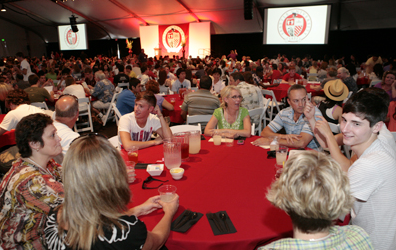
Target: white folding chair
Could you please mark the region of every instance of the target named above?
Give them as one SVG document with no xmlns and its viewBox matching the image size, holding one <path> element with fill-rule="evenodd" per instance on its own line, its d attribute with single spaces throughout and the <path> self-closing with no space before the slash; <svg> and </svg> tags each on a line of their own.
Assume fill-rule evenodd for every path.
<svg viewBox="0 0 396 250">
<path fill-rule="evenodd" d="M 118 135 L 114 136 L 108 139 L 108 140 L 113 146 L 119 150 L 120 150 L 119 146 L 119 142 Z"/>
<path fill-rule="evenodd" d="M 112 108 L 115 114 L 115 117 L 117 126 L 118 126 L 119 120 L 121 117 L 122 116 L 117 107 L 116 108 L 116 103 L 112 103 Z"/>
<path fill-rule="evenodd" d="M 188 125 L 190 124 L 194 124 L 204 122 L 206 123 L 209 122 L 209 121 L 212 116 L 213 115 L 195 115 L 193 116 L 187 115 L 187 119 L 186 124 Z"/>
<path fill-rule="evenodd" d="M 372 87 L 381 82 L 383 81 L 381 80 L 377 80 L 375 81 L 371 81 L 369 88 L 370 87 Z"/>
<path fill-rule="evenodd" d="M 87 110 L 85 110 L 79 111 L 79 117 L 82 117 L 87 116 L 88 121 L 87 122 L 79 123 L 75 123 L 74 128 L 75 132 L 80 132 L 89 131 L 93 132 L 93 127 L 91 111 L 91 105 L 90 101 L 88 97 L 84 97 L 86 98 L 79 98 L 78 101 L 79 104 L 87 104 Z M 79 127 L 83 127 L 84 128 L 77 128 Z M 87 126 L 85 128 L 82 126 Z"/>
<path fill-rule="evenodd" d="M 253 136 L 254 135 L 261 132 L 262 128 L 261 125 L 266 108 L 262 107 L 263 108 L 258 108 L 250 110 L 248 110 L 251 121 L 252 121 L 252 118 L 256 116 L 259 116 L 259 122 L 257 128 L 253 131 L 251 132 Z M 255 128 L 255 124 L 256 123 L 252 122 L 252 128 Z M 268 102 L 267 103 L 268 105 Z"/>
<path fill-rule="evenodd" d="M 344 99 L 343 103 L 346 103 L 353 93 L 354 92 L 350 91 L 347 98 L 345 99 Z"/>
<path fill-rule="evenodd" d="M 127 87 L 129 90 L 129 82 L 124 82 L 126 83 L 122 82 L 120 83 L 118 83 L 117 87 L 123 89 L 123 87 Z"/>
<path fill-rule="evenodd" d="M 106 113 L 103 118 L 103 126 L 105 126 L 107 122 L 108 119 L 114 118 L 114 115 L 110 116 L 110 114 L 112 110 L 112 104 L 115 103 L 116 103 L 116 101 L 119 95 L 122 91 L 123 89 L 118 87 L 117 88 L 114 94 L 113 95 L 109 108 L 108 108 Z"/>
<path fill-rule="evenodd" d="M 171 130 L 174 135 L 174 133 L 185 132 L 194 131 L 198 130 L 201 131 L 201 124 L 199 123 L 196 125 L 178 125 L 170 127 Z"/>
<path fill-rule="evenodd" d="M 251 128 L 251 135 L 254 136 L 255 134 L 255 123 L 252 123 Z"/>
<path fill-rule="evenodd" d="M 277 101 L 273 91 L 271 90 L 261 89 L 262 93 L 264 96 L 268 95 L 272 97 L 272 99 L 268 104 L 268 108 L 267 107 L 266 113 L 270 116 L 268 117 L 265 116 L 265 120 L 269 121 L 268 122 L 268 123 L 272 121 L 273 117 L 273 111 L 275 106 L 279 114 L 280 110 L 279 106 L 281 106 L 285 104 Z M 269 107 L 271 109 L 269 110 L 268 110 Z"/>
<path fill-rule="evenodd" d="M 191 87 L 191 90 L 198 91 L 198 87 Z"/>
<path fill-rule="evenodd" d="M 317 79 L 318 74 L 316 73 L 308 73 L 307 76 L 308 81 L 318 81 L 318 77 Z"/>
<path fill-rule="evenodd" d="M 35 102 L 31 103 L 31 105 L 42 109 L 45 110 L 49 110 L 47 105 L 45 101 L 43 102 Z"/>
</svg>

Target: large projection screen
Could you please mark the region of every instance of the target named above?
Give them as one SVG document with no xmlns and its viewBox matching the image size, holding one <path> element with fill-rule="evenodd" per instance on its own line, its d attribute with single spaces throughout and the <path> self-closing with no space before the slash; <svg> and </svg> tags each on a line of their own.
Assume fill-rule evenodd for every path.
<svg viewBox="0 0 396 250">
<path fill-rule="evenodd" d="M 77 24 L 78 29 L 79 31 L 75 33 L 72 30 L 70 25 L 66 25 L 58 26 L 58 31 L 60 50 L 87 50 L 88 48 L 86 31 L 85 24 Z"/>
<path fill-rule="evenodd" d="M 328 37 L 330 18 L 330 13 L 331 5 L 319 5 L 317 6 L 308 6 L 276 8 L 271 8 L 265 9 L 264 18 L 264 35 L 263 44 L 283 44 L 287 45 L 316 44 L 328 44 Z"/>
</svg>

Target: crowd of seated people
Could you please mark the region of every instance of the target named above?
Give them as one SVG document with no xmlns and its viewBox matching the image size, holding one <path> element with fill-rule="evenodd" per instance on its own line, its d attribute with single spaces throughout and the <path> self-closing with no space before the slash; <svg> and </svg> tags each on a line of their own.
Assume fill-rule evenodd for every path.
<svg viewBox="0 0 396 250">
<path fill-rule="evenodd" d="M 390 235 L 396 232 L 392 219 L 384 221 L 385 214 L 393 218 L 393 213 L 388 201 L 396 200 L 389 190 L 394 190 L 388 179 L 396 176 L 391 166 L 395 165 L 395 142 L 389 131 L 395 131 L 396 123 L 396 70 L 394 61 L 384 65 L 380 57 L 374 55 L 359 65 L 353 55 L 346 63 L 344 57 L 314 60 L 308 56 L 287 58 L 285 54 L 254 61 L 246 55 L 239 62 L 236 50 L 227 57 L 183 58 L 174 57 L 146 58 L 143 63 L 136 54 L 121 58 L 100 56 L 93 58 L 64 58 L 60 55 L 49 58 L 25 58 L 21 52 L 15 57 L 5 58 L 0 77 L 0 95 L 1 113 L 6 114 L 0 126 L 0 135 L 12 129 L 16 129 L 16 139 L 21 156 L 4 178 L 0 188 L 1 223 L 0 241 L 2 249 L 23 248 L 44 249 L 42 222 L 47 220 L 45 232 L 49 247 L 65 243 L 60 239 L 65 236 L 70 248 L 90 249 L 93 244 L 106 244 L 106 226 L 114 226 L 117 230 L 127 223 L 134 223 L 140 239 L 128 238 L 116 248 L 126 243 L 147 249 L 162 247 L 169 234 L 170 223 L 179 203 L 177 198 L 170 204 L 163 205 L 156 197 L 150 198 L 146 203 L 131 210 L 125 209 L 131 195 L 105 182 L 90 181 L 89 170 L 95 158 L 103 176 L 125 176 L 125 165 L 116 150 L 103 138 L 90 136 L 75 140 L 65 140 L 56 134 L 56 130 L 66 126 L 69 134 L 63 138 L 78 137 L 71 129 L 78 118 L 77 99 L 91 95 L 96 98 L 93 102 L 96 114 L 103 117 L 119 83 L 129 83 L 118 96 L 117 107 L 122 114 L 118 127 L 119 146 L 127 150 L 133 147 L 144 148 L 161 144 L 163 140 L 173 137 L 168 122 L 163 115 L 164 109 L 171 111 L 175 108 L 161 94 L 177 93 L 182 88 L 198 88 L 195 92 L 187 91 L 181 109 L 181 115 L 184 121 L 188 114 L 212 114 L 211 118 L 204 128 L 204 135 L 212 137 L 214 129 L 226 130 L 232 138 L 251 136 L 251 124 L 259 122 L 256 117 L 250 117 L 248 111 L 265 105 L 261 89 L 276 86 L 274 79 L 289 84 L 303 78 L 323 83 L 316 90 L 323 90 L 325 97 L 316 107 L 307 99 L 307 89 L 302 85 L 296 84 L 289 87 L 286 100 L 289 106 L 281 110 L 263 130 L 253 145 L 268 145 L 276 136 L 280 145 L 318 150 L 328 149 L 333 160 L 323 155 L 306 154 L 305 158 L 320 157 L 305 166 L 309 171 L 304 178 L 320 178 L 322 168 L 332 168 L 332 179 L 326 180 L 346 188 L 343 201 L 333 200 L 345 207 L 329 211 L 311 211 L 307 204 L 298 204 L 298 208 L 282 205 L 275 193 L 282 191 L 281 180 L 288 182 L 294 167 L 299 168 L 292 160 L 287 162 L 288 169 L 272 187 L 268 199 L 276 206 L 286 211 L 293 220 L 296 242 L 311 237 L 320 240 L 331 239 L 345 229 L 347 234 L 360 234 L 358 244 L 367 248 L 387 249 L 396 243 Z M 109 211 L 104 211 L 102 207 L 79 204 L 82 212 L 95 209 L 98 214 L 106 213 L 92 218 L 94 224 L 90 224 L 78 217 L 73 199 L 83 199 L 89 196 L 90 189 L 95 190 L 95 185 L 107 185 L 111 194 L 108 198 L 121 198 L 113 203 L 106 198 L 86 201 L 107 204 Z M 33 102 L 54 101 L 54 92 L 48 92 L 43 86 L 53 86 L 69 96 L 60 98 L 56 106 L 58 116 L 50 118 L 40 109 L 29 104 Z M 150 233 L 137 217 L 160 208 L 164 209 L 164 217 Z M 351 221 L 356 226 L 340 229 L 332 226 L 331 221 L 352 207 L 355 216 Z M 33 185 L 37 183 L 54 191 L 38 198 L 28 193 L 14 192 L 16 188 L 32 190 L 22 185 Z M 362 75 L 379 81 L 373 88 L 358 92 L 357 78 Z M 339 145 L 351 146 L 353 156 L 349 160 L 340 152 Z M 334 135 L 328 127 L 328 122 L 340 124 L 341 133 Z M 371 167 L 380 160 L 384 163 L 379 177 Z M 74 189 L 84 189 L 80 197 L 64 198 Z M 28 182 L 15 178 L 21 171 L 30 173 Z M 95 157 L 101 149 L 110 163 Z M 312 220 L 311 213 L 322 213 L 321 217 L 315 216 L 322 224 Z M 388 226 L 375 229 L 370 220 Z M 117 165 L 117 171 L 108 171 L 107 164 Z M 60 172 L 60 162 L 72 172 Z M 347 173 L 350 184 L 339 170 L 339 166 Z M 60 153 L 66 157 L 60 161 L 53 161 Z M 88 158 L 80 158 L 78 153 L 84 150 Z M 17 223 L 15 217 L 21 214 L 27 215 Z M 78 173 L 80 165 L 86 166 L 85 173 Z M 68 181 L 82 177 L 77 185 Z M 28 222 L 31 231 L 21 230 Z M 354 94 L 343 104 L 350 91 Z M 158 136 L 154 141 L 151 137 L 154 131 Z M 356 199 L 351 206 L 350 194 Z M 24 183 L 10 185 L 9 181 Z M 10 237 L 8 233 L 11 228 L 14 235 Z M 378 206 L 375 213 L 369 209 Z M 32 205 L 20 204 L 21 200 Z M 126 181 L 119 184 L 125 188 Z M 359 76 L 356 67 L 361 67 Z"/>
</svg>

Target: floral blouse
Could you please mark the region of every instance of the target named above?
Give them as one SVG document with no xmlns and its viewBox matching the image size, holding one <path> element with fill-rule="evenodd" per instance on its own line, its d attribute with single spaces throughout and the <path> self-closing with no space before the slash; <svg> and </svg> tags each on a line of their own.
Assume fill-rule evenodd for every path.
<svg viewBox="0 0 396 250">
<path fill-rule="evenodd" d="M 54 208 L 63 203 L 64 195 L 63 185 L 61 182 L 61 166 L 51 159 L 47 166 L 48 172 L 20 158 L 14 162 L 12 167 L 4 177 L 0 187 L 0 246 L 4 249 L 44 249 L 42 237 L 44 234 L 43 230 L 46 216 L 52 208 Z"/>
<path fill-rule="evenodd" d="M 218 121 L 218 128 L 221 129 L 228 129 L 243 130 L 244 128 L 243 119 L 248 115 L 249 115 L 248 111 L 246 108 L 240 107 L 238 116 L 236 120 L 233 124 L 229 124 L 226 120 L 224 116 L 224 112 L 223 108 L 219 108 L 215 110 L 213 114 L 216 118 Z"/>
</svg>

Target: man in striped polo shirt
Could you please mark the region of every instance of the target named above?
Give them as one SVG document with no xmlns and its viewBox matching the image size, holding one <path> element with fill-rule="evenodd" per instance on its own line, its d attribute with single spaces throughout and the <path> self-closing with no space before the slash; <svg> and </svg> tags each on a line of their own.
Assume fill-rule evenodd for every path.
<svg viewBox="0 0 396 250">
<path fill-rule="evenodd" d="M 181 116 L 185 121 L 187 117 L 187 112 L 190 116 L 193 115 L 213 115 L 214 110 L 220 107 L 220 102 L 217 96 L 211 94 L 210 90 L 212 86 L 212 79 L 208 76 L 202 76 L 200 80 L 199 89 L 198 91 L 189 94 L 184 97 L 184 101 L 181 107 L 182 111 L 181 112 Z M 206 124 L 202 124 L 204 128 Z"/>
</svg>

